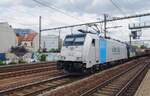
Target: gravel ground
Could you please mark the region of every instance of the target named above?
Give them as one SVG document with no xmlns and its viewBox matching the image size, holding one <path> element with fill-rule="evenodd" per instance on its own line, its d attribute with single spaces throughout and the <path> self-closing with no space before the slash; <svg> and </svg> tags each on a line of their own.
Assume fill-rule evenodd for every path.
<svg viewBox="0 0 150 96">
<path fill-rule="evenodd" d="M 130 67 L 134 65 L 132 64 L 140 64 L 145 60 L 147 59 L 145 58 L 139 58 L 141 59 L 130 61 L 131 62 L 127 62 L 124 64 L 111 68 L 107 70 L 105 70 L 101 72 L 94 74 L 88 77 L 83 79 L 76 82 L 74 82 L 70 84 L 63 86 L 61 86 L 53 90 L 46 92 L 43 94 L 37 95 L 40 96 L 78 96 L 84 92 L 85 92 L 90 89 L 97 85 L 98 84 L 103 82 L 107 80 L 116 74 L 118 74 L 124 70 L 128 69 Z"/>
<path fill-rule="evenodd" d="M 150 68 L 146 75 L 139 87 L 137 91 L 134 96 L 150 96 Z"/>
</svg>

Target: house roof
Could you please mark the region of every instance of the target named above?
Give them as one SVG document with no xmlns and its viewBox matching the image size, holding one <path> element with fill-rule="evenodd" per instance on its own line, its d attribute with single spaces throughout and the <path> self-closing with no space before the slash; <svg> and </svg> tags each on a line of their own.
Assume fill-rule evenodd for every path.
<svg viewBox="0 0 150 96">
<path fill-rule="evenodd" d="M 19 44 L 20 43 L 23 41 L 33 41 L 36 36 L 38 33 L 34 32 L 31 32 L 29 33 L 24 36 L 17 36 L 17 40 Z"/>
<path fill-rule="evenodd" d="M 36 32 L 30 32 L 32 33 L 28 33 L 28 34 L 24 36 L 23 41 L 33 41 L 34 37 L 35 38 L 37 34 Z"/>
<path fill-rule="evenodd" d="M 25 36 L 17 36 L 16 38 L 19 44 L 20 43 L 23 41 L 24 37 Z"/>
</svg>

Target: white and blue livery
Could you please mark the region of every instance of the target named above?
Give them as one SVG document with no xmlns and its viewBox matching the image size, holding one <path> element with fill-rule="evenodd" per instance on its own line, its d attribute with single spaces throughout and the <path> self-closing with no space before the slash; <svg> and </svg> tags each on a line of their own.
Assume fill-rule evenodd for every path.
<svg viewBox="0 0 150 96">
<path fill-rule="evenodd" d="M 130 49 L 130 47 L 126 44 L 117 40 L 112 39 L 108 38 L 104 38 L 97 35 L 98 34 L 92 34 L 88 33 L 86 34 L 77 34 L 67 35 L 65 39 L 64 38 L 64 43 L 62 48 L 61 50 L 61 54 L 62 60 L 58 61 L 58 65 L 57 63 L 58 68 L 70 73 L 83 73 L 89 71 L 94 71 L 99 70 L 104 66 L 110 65 L 115 62 L 118 62 L 123 61 L 128 59 L 129 57 L 134 57 L 135 56 L 135 52 Z M 130 55 L 131 51 L 132 51 L 132 56 Z"/>
</svg>

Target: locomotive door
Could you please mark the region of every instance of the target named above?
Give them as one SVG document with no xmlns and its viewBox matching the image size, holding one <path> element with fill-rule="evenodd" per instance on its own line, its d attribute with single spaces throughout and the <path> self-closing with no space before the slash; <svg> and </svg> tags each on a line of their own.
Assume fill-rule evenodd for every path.
<svg viewBox="0 0 150 96">
<path fill-rule="evenodd" d="M 91 59 L 92 63 L 91 61 L 92 64 L 96 64 L 96 39 L 92 39 L 92 47 L 91 45 L 92 49 L 91 47 L 92 53 L 89 55 L 91 55 Z"/>
</svg>

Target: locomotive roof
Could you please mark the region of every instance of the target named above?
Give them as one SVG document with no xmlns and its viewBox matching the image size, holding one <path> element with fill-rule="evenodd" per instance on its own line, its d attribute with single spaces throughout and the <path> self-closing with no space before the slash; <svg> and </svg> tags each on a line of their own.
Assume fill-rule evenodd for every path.
<svg viewBox="0 0 150 96">
<path fill-rule="evenodd" d="M 83 33 L 79 33 L 81 34 L 72 34 L 65 36 L 68 37 L 81 37 L 79 36 L 83 37 L 81 36 L 86 36 L 88 33 L 87 34 Z M 113 40 L 124 44 L 129 45 L 125 42 L 123 42 L 119 40 L 112 38 L 109 37 L 105 38 L 101 36 L 98 37 L 109 40 Z"/>
<path fill-rule="evenodd" d="M 71 34 L 66 36 L 67 37 L 77 37 L 80 36 L 78 37 L 82 36 L 86 36 L 86 34 Z"/>
<path fill-rule="evenodd" d="M 119 40 L 112 38 L 108 37 L 104 38 L 105 37 L 100 36 L 100 38 L 111 40 L 113 40 L 124 44 L 128 44 L 125 42 L 123 42 Z"/>
</svg>

